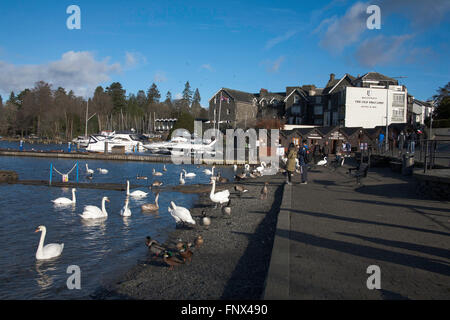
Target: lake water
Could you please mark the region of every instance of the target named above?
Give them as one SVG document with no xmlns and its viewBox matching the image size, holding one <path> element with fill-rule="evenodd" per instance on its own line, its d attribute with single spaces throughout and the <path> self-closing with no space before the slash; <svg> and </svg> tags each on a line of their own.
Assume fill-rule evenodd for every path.
<svg viewBox="0 0 450 320">
<path fill-rule="evenodd" d="M 33 186 L 0 184 L 0 299 L 78 299 L 87 298 L 101 285 L 107 283 L 146 257 L 145 237 L 149 235 L 162 242 L 166 240 L 169 233 L 175 229 L 175 222 L 166 209 L 171 201 L 188 208 L 192 208 L 198 196 L 194 194 L 184 194 L 176 192 L 161 192 L 159 200 L 160 208 L 158 214 L 142 213 L 140 207 L 143 203 L 154 202 L 155 195 L 146 187 L 154 180 L 160 180 L 166 185 L 178 185 L 181 168 L 198 175 L 194 178 L 186 178 L 186 184 L 209 183 L 209 177 L 203 173 L 204 166 L 165 164 L 168 170 L 162 177 L 153 177 L 151 173 L 153 168 L 162 173 L 163 163 L 151 163 L 87 160 L 79 160 L 79 182 L 101 182 L 126 183 L 127 178 L 133 184 L 143 185 L 138 189 L 150 193 L 144 200 L 130 200 L 131 217 L 125 218 L 119 215 L 126 197 L 126 192 L 92 189 L 77 189 L 77 201 L 75 207 L 56 208 L 50 200 L 63 196 L 71 199 L 71 189 L 42 186 Z M 76 159 L 61 159 L 0 156 L 0 170 L 15 170 L 19 175 L 19 179 L 31 179 L 48 180 L 51 163 L 61 173 L 69 171 L 77 161 Z M 63 255 L 51 260 L 38 262 L 35 257 L 41 233 L 34 232 L 38 225 L 45 225 L 47 229 L 46 243 L 64 243 Z M 108 196 L 111 202 L 106 204 L 108 218 L 104 221 L 86 223 L 80 216 L 85 205 L 94 205 L 100 207 L 102 196 Z M 68 290 L 66 283 L 70 274 L 66 273 L 69 265 L 78 265 L 81 270 L 81 290 Z M 86 178 L 85 163 L 95 171 L 93 181 Z M 230 178 L 233 174 L 232 168 L 220 167 L 223 176 Z M 110 170 L 107 175 L 98 174 L 96 168 L 104 168 Z M 136 180 L 137 175 L 147 175 L 149 180 Z M 57 173 L 53 172 L 53 179 L 62 179 Z M 70 176 L 70 180 L 75 181 L 75 169 Z M 5 148 L 0 141 L 0 148 Z"/>
</svg>

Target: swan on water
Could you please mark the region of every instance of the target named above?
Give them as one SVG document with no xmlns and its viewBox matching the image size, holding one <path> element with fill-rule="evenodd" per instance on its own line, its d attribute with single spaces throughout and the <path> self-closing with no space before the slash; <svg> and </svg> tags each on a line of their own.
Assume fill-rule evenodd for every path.
<svg viewBox="0 0 450 320">
<path fill-rule="evenodd" d="M 145 197 L 149 194 L 147 193 L 139 190 L 133 191 L 131 194 L 129 191 L 129 180 L 127 180 L 127 196 L 130 196 L 136 198 L 140 198 Z"/>
<path fill-rule="evenodd" d="M 191 178 L 196 176 L 196 174 L 192 172 L 189 173 L 185 171 L 187 170 L 183 169 L 181 170 L 184 172 L 184 176 L 188 178 Z"/>
<path fill-rule="evenodd" d="M 158 201 L 159 197 L 159 193 L 157 193 L 155 199 L 155 203 L 150 203 L 144 204 L 141 206 L 141 210 L 144 211 L 157 211 L 159 208 Z"/>
<path fill-rule="evenodd" d="M 53 258 L 59 256 L 62 252 L 64 247 L 64 243 L 59 244 L 55 243 L 51 243 L 44 246 L 44 242 L 46 234 L 46 227 L 42 225 L 38 226 L 35 232 L 42 232 L 41 235 L 40 240 L 37 251 L 36 252 L 36 259 L 39 260 L 44 260 Z"/>
<path fill-rule="evenodd" d="M 180 180 L 179 181 L 181 185 L 184 185 L 185 184 L 185 180 L 183 178 L 183 172 L 181 172 L 180 175 Z"/>
<path fill-rule="evenodd" d="M 322 166 L 327 164 L 327 157 L 324 157 L 324 159 L 319 161 L 317 164 L 317 165 Z"/>
<path fill-rule="evenodd" d="M 107 169 L 97 168 L 98 171 L 102 174 L 107 174 L 109 171 Z"/>
<path fill-rule="evenodd" d="M 196 224 L 194 220 L 193 220 L 189 210 L 185 208 L 180 206 L 176 206 L 176 204 L 172 201 L 170 202 L 171 206 L 172 207 L 168 207 L 168 210 L 171 215 L 175 220 L 176 222 L 187 223 L 195 225 Z"/>
<path fill-rule="evenodd" d="M 61 197 L 51 201 L 57 205 L 64 205 L 75 204 L 76 202 L 76 198 L 75 194 L 76 190 L 75 188 L 72 188 L 72 200 L 68 198 L 64 197 Z"/>
<path fill-rule="evenodd" d="M 108 215 L 105 208 L 105 201 L 106 201 L 110 202 L 108 198 L 106 196 L 102 198 L 102 208 L 100 209 L 99 207 L 91 205 L 86 206 L 85 205 L 83 214 L 79 215 L 84 219 L 91 219 L 106 218 Z"/>
<path fill-rule="evenodd" d="M 229 190 L 225 190 L 215 193 L 216 180 L 212 180 L 212 188 L 210 192 L 210 198 L 214 203 L 219 204 L 227 203 L 229 200 L 230 193 Z"/>
<path fill-rule="evenodd" d="M 157 172 L 154 167 L 152 171 L 154 176 L 161 176 L 164 175 L 160 172 Z"/>
<path fill-rule="evenodd" d="M 206 175 L 214 175 L 214 171 L 215 165 L 214 167 L 213 165 L 212 170 L 206 169 L 203 171 Z"/>
<path fill-rule="evenodd" d="M 233 166 L 233 170 L 236 172 L 238 167 L 237 166 L 235 163 Z"/>
<path fill-rule="evenodd" d="M 121 210 L 120 215 L 124 217 L 128 217 L 131 216 L 131 211 L 128 206 L 129 204 L 129 199 L 127 196 L 125 200 L 125 204 L 124 206 Z"/>
<path fill-rule="evenodd" d="M 86 172 L 89 174 L 93 174 L 94 172 L 94 170 L 93 169 L 89 169 L 88 166 L 87 162 L 86 164 Z"/>
</svg>

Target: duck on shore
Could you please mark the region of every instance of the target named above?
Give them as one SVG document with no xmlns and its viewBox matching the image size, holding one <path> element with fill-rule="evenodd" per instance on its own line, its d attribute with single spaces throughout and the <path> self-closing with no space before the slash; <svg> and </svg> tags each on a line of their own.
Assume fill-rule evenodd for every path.
<svg viewBox="0 0 450 320">
<path fill-rule="evenodd" d="M 146 245 L 151 253 L 154 255 L 159 256 L 163 254 L 166 250 L 157 240 L 153 240 L 150 236 L 147 236 L 146 239 Z"/>
<path fill-rule="evenodd" d="M 163 260 L 169 267 L 170 265 L 169 270 L 173 270 L 174 266 L 177 266 L 181 264 L 184 264 L 184 262 L 175 257 L 172 252 L 169 251 L 165 251 L 163 258 Z"/>
</svg>

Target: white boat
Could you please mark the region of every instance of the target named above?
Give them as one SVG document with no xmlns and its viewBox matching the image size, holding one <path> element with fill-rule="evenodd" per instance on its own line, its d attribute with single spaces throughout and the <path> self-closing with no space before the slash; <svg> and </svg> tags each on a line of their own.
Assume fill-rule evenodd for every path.
<svg viewBox="0 0 450 320">
<path fill-rule="evenodd" d="M 72 140 L 73 143 L 77 145 L 78 145 L 79 148 L 86 148 L 88 146 L 89 142 L 89 137 L 82 136 L 78 136 L 78 137 Z"/>
<path fill-rule="evenodd" d="M 113 147 L 124 147 L 126 153 L 127 152 L 138 151 L 142 150 L 143 142 L 142 138 L 138 135 L 133 133 L 115 133 L 109 136 L 97 135 L 91 135 L 86 150 L 92 152 L 104 152 L 107 143 L 107 152 L 111 152 Z"/>
<path fill-rule="evenodd" d="M 152 143 L 146 144 L 143 147 L 153 153 L 179 155 L 183 155 L 185 150 L 190 150 L 191 154 L 200 154 L 207 153 L 214 154 L 214 147 L 216 140 L 189 139 L 182 137 L 175 137 L 169 141 Z"/>
</svg>

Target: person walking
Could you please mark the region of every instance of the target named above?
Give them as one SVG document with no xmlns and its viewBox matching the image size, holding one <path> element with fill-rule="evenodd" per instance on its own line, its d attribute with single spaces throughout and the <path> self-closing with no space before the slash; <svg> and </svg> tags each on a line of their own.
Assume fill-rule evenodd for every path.
<svg viewBox="0 0 450 320">
<path fill-rule="evenodd" d="M 401 131 L 398 137 L 398 141 L 399 155 L 401 155 L 403 154 L 404 144 L 405 146 L 406 137 L 403 131 Z"/>
<path fill-rule="evenodd" d="M 293 184 L 292 183 L 292 175 L 296 168 L 297 149 L 294 144 L 295 143 L 290 143 L 287 153 L 286 175 L 286 183 L 289 185 Z"/>
<path fill-rule="evenodd" d="M 307 165 L 308 159 L 307 161 L 308 153 L 308 148 L 306 143 L 307 143 L 306 139 L 304 140 L 303 141 L 303 146 L 300 147 L 300 150 L 298 154 L 300 168 L 301 170 L 301 174 L 302 180 L 301 184 L 307 184 L 307 169 L 308 171 Z"/>
<path fill-rule="evenodd" d="M 327 160 L 330 152 L 330 149 L 329 142 L 327 141 L 325 141 L 325 143 L 322 149 L 322 153 L 323 157 L 327 157 Z"/>
<path fill-rule="evenodd" d="M 381 131 L 378 138 L 378 145 L 379 153 L 383 152 L 382 151 L 383 144 L 385 136 Z"/>
<path fill-rule="evenodd" d="M 410 135 L 410 153 L 413 154 L 415 153 L 415 144 L 417 139 L 417 135 L 415 131 L 416 130 L 413 130 Z"/>
</svg>

